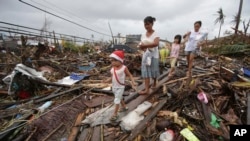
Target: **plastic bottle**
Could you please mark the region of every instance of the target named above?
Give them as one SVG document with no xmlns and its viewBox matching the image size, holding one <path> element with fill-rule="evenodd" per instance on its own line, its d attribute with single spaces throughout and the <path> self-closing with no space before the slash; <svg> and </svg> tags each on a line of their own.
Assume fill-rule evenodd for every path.
<svg viewBox="0 0 250 141">
<path fill-rule="evenodd" d="M 52 101 L 47 101 L 47 102 L 42 105 L 43 106 L 38 107 L 39 111 L 43 113 L 45 109 L 47 109 L 50 105 L 51 107 Z"/>
<path fill-rule="evenodd" d="M 162 141 L 173 141 L 174 139 L 174 131 L 170 129 L 167 130 L 160 135 L 159 140 Z"/>
<path fill-rule="evenodd" d="M 204 92 L 200 92 L 197 96 L 198 99 L 202 102 L 206 104 L 208 103 L 208 100 L 206 94 Z"/>
</svg>

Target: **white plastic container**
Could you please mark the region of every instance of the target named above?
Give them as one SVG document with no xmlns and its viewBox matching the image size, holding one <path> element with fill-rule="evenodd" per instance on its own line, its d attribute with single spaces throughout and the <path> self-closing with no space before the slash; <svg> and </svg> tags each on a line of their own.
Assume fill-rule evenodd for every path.
<svg viewBox="0 0 250 141">
<path fill-rule="evenodd" d="M 159 140 L 162 141 L 173 141 L 174 139 L 174 135 L 175 137 L 174 132 L 174 131 L 170 129 L 167 130 L 160 135 Z"/>
<path fill-rule="evenodd" d="M 43 113 L 45 110 L 46 109 L 52 105 L 52 101 L 47 101 L 47 102 L 42 105 L 43 106 L 38 107 L 38 110 Z"/>
</svg>

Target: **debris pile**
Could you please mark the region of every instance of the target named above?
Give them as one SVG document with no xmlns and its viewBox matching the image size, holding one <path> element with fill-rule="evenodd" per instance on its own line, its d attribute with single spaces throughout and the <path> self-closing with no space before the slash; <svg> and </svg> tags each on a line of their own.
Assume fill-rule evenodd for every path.
<svg viewBox="0 0 250 141">
<path fill-rule="evenodd" d="M 129 85 L 126 86 L 126 91 L 124 94 L 124 99 L 129 109 L 127 111 L 119 113 L 119 119 L 115 122 L 110 122 L 109 119 L 114 108 L 113 102 L 114 98 L 110 86 L 112 85 L 102 82 L 109 77 L 110 62 L 108 57 L 109 53 L 101 52 L 94 52 L 87 54 L 79 54 L 66 51 L 62 54 L 57 52 L 56 53 L 46 52 L 46 47 L 39 45 L 42 47 L 37 49 L 31 48 L 26 48 L 26 54 L 21 57 L 9 52 L 1 54 L 0 65 L 1 70 L 0 77 L 2 81 L 0 84 L 0 97 L 1 95 L 0 108 L 1 112 L 0 119 L 0 140 L 13 140 L 17 141 L 28 140 L 32 141 L 39 140 L 67 140 L 72 141 L 76 140 L 80 141 L 91 140 L 115 140 L 119 141 L 128 140 L 136 140 L 140 141 L 153 140 L 162 140 L 166 139 L 174 141 L 193 140 L 211 141 L 212 140 L 229 140 L 229 125 L 250 124 L 249 99 L 250 88 L 249 79 L 250 57 L 246 55 L 243 57 L 222 55 L 218 56 L 209 55 L 196 57 L 195 60 L 192 77 L 186 77 L 187 67 L 184 55 L 178 59 L 178 66 L 176 72 L 173 77 L 167 78 L 169 66 L 161 66 L 161 74 L 158 78 L 158 86 L 154 89 L 150 89 L 150 94 L 146 95 L 138 95 L 134 89 Z M 135 78 L 138 84 L 137 91 L 144 90 L 144 85 L 140 73 L 141 58 L 140 54 L 132 54 L 126 53 L 125 63 L 131 71 Z M 129 84 L 129 80 L 125 81 Z"/>
</svg>

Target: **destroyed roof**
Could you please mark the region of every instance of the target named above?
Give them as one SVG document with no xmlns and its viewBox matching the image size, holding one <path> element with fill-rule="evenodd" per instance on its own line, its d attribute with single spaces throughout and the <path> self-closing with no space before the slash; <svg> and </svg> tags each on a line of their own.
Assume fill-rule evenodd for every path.
<svg viewBox="0 0 250 141">
<path fill-rule="evenodd" d="M 136 50 L 126 45 L 119 44 L 115 45 L 113 44 L 109 46 L 108 47 L 105 51 L 110 52 L 112 52 L 116 50 L 122 50 L 128 53 L 132 53 L 136 52 Z"/>
</svg>

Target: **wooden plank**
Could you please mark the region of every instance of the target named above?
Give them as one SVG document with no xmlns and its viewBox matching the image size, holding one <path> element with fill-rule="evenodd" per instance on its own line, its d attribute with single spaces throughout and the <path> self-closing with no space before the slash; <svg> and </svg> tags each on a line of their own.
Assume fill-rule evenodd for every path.
<svg viewBox="0 0 250 141">
<path fill-rule="evenodd" d="M 92 129 L 94 128 L 87 128 L 83 130 L 79 136 L 78 140 L 76 141 L 85 141 L 88 137 L 89 134 L 92 133 Z"/>
<path fill-rule="evenodd" d="M 48 96 L 35 101 L 33 102 L 36 103 L 37 103 L 49 100 L 54 98 L 65 94 L 79 89 L 83 88 L 83 86 L 80 86 L 73 88 L 59 93 L 51 95 L 48 95 Z"/>
<path fill-rule="evenodd" d="M 235 74 L 234 73 L 233 71 L 227 68 L 223 67 L 221 67 L 221 71 L 222 70 L 230 74 L 231 75 Z M 241 81 L 246 82 L 250 82 L 250 80 L 245 77 L 242 76 L 238 74 L 239 75 L 237 75 L 240 80 Z"/>
<path fill-rule="evenodd" d="M 8 91 L 6 90 L 0 90 L 0 94 L 2 94 L 7 95 L 8 93 Z"/>
<path fill-rule="evenodd" d="M 247 111 L 247 124 L 250 125 L 250 93 L 248 93 L 247 96 L 247 106 L 248 104 Z"/>
<path fill-rule="evenodd" d="M 127 139 L 130 141 L 132 140 L 147 127 L 146 125 L 151 119 L 155 117 L 159 110 L 165 105 L 167 101 L 165 100 L 161 100 L 157 105 L 156 107 L 152 108 L 152 109 L 146 117 L 141 121 L 139 125 L 134 128 L 131 132 L 130 136 Z"/>
<path fill-rule="evenodd" d="M 94 127 L 93 135 L 92 136 L 91 141 L 100 141 L 101 139 L 101 130 L 100 126 L 95 126 L 97 127 Z"/>
<path fill-rule="evenodd" d="M 170 79 L 167 77 L 163 77 L 163 79 L 159 81 L 158 82 L 157 87 L 155 89 L 151 89 L 149 90 L 149 94 L 145 95 L 142 95 L 136 94 L 138 97 L 135 99 L 134 99 L 129 103 L 126 105 L 129 107 L 129 111 L 131 111 L 137 107 L 137 106 L 143 102 L 154 93 L 167 81 Z M 125 103 L 127 103 L 126 99 L 125 98 Z M 166 72 L 165 75 L 167 74 Z"/>
<path fill-rule="evenodd" d="M 165 76 L 170 72 L 168 71 L 164 73 L 157 78 L 158 82 L 159 81 L 157 85 L 159 87 L 157 88 L 156 88 L 154 92 L 159 89 L 159 88 L 163 83 L 161 82 L 165 82 L 168 81 L 168 77 Z M 138 93 L 134 93 L 132 94 L 131 94 L 127 97 L 125 97 L 125 103 L 129 103 L 131 101 L 135 99 L 139 96 L 146 97 L 144 96 L 148 96 L 146 95 L 139 95 Z M 137 89 L 138 89 L 138 91 L 144 90 L 145 88 L 145 86 L 143 82 Z M 153 82 L 153 81 L 151 79 L 150 84 L 151 86 Z M 150 88 L 149 96 L 153 91 L 152 92 Z M 164 79 L 163 81 L 160 79 Z"/>
<path fill-rule="evenodd" d="M 190 77 L 183 77 L 181 78 L 169 81 L 163 84 L 164 85 L 172 84 L 173 83 L 184 80 L 188 79 Z M 209 73 L 206 73 L 192 76 L 192 78 L 201 77 L 211 75 L 217 74 L 220 72 L 213 72 Z"/>
<path fill-rule="evenodd" d="M 93 87 L 92 92 L 93 92 L 106 93 L 104 94 L 112 95 L 113 97 L 113 92 L 110 90 L 105 90 L 94 88 Z"/>
<path fill-rule="evenodd" d="M 33 78 L 31 76 L 31 79 L 33 79 L 33 80 L 38 82 L 42 84 L 54 86 L 65 87 L 71 87 L 71 85 L 67 85 L 63 84 L 55 83 L 43 80 L 38 78 Z"/>
<path fill-rule="evenodd" d="M 62 123 L 58 126 L 45 137 L 42 141 L 46 141 L 48 139 L 56 132 L 65 124 L 63 123 Z"/>
<path fill-rule="evenodd" d="M 79 113 L 81 114 L 78 114 L 77 118 L 76 118 L 74 126 L 71 128 L 71 131 L 68 137 L 68 141 L 75 141 L 76 138 L 78 134 L 79 130 L 80 127 L 76 125 L 79 125 L 81 122 L 84 116 L 84 113 Z"/>
<path fill-rule="evenodd" d="M 87 106 L 91 108 L 93 108 L 101 105 L 103 101 L 105 103 L 103 104 L 111 102 L 114 100 L 114 97 L 105 95 L 106 96 L 100 96 L 96 97 L 91 100 L 84 100 L 83 103 Z"/>
</svg>

